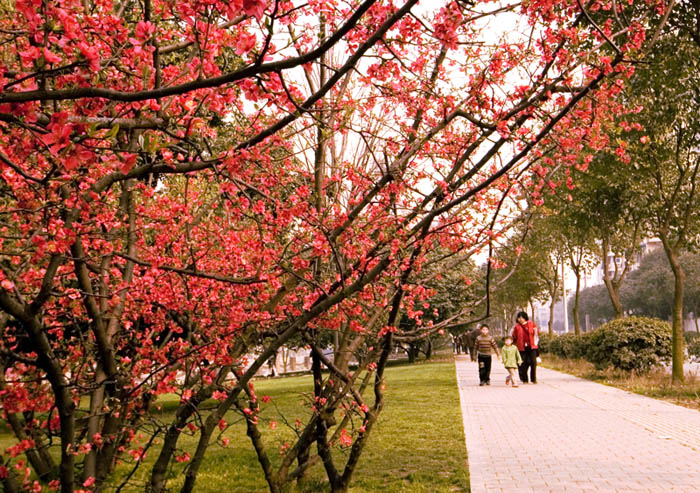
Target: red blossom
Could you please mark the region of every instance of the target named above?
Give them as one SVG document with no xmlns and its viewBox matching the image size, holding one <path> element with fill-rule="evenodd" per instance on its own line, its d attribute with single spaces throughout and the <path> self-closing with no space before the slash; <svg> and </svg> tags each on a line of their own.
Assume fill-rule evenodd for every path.
<svg viewBox="0 0 700 493">
<path fill-rule="evenodd" d="M 342 429 L 339 437 L 339 441 L 341 445 L 345 447 L 349 447 L 353 445 L 353 440 L 352 436 L 348 433 L 346 429 Z"/>
<path fill-rule="evenodd" d="M 175 456 L 175 460 L 178 462 L 182 463 L 189 462 L 191 459 L 190 453 L 186 452 L 185 453 L 178 455 Z"/>
<path fill-rule="evenodd" d="M 251 15 L 259 19 L 263 16 L 265 10 L 267 5 L 267 0 L 242 0 L 242 4 L 243 10 L 246 14 Z"/>
</svg>

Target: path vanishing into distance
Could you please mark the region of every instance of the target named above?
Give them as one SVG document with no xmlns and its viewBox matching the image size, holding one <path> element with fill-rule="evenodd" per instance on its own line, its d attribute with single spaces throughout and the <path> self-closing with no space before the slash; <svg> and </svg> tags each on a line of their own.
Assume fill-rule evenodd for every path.
<svg viewBox="0 0 700 493">
<path fill-rule="evenodd" d="M 489 492 L 623 492 L 636 491 L 665 492 L 669 491 L 700 492 L 700 412 L 592 382 L 562 373 L 538 367 L 538 383 L 512 388 L 505 386 L 505 369 L 494 357 L 490 386 L 479 387 L 477 364 L 464 355 L 456 357 L 456 367 L 464 424 L 472 493 Z"/>
</svg>

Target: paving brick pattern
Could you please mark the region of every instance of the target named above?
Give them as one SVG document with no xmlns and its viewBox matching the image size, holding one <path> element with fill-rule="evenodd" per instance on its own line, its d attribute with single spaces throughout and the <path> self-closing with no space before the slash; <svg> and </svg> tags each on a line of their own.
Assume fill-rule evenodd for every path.
<svg viewBox="0 0 700 493">
<path fill-rule="evenodd" d="M 700 492 L 700 412 L 602 385 L 543 368 L 538 368 L 538 385 L 522 385 L 518 388 L 506 387 L 504 367 L 494 359 L 491 386 L 479 387 L 477 366 L 465 356 L 457 356 L 457 372 L 464 423 L 472 492 L 626 492 L 636 491 L 663 492 L 669 491 Z"/>
</svg>

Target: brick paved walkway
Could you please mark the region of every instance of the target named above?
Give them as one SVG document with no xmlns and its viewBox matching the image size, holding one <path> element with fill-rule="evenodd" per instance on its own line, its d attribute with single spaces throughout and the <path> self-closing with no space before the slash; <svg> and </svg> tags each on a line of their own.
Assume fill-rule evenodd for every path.
<svg viewBox="0 0 700 493">
<path fill-rule="evenodd" d="M 515 389 L 504 386 L 505 371 L 495 358 L 490 387 L 479 387 L 477 366 L 465 356 L 457 356 L 457 372 L 465 431 L 472 492 L 518 492 L 643 491 L 664 492 L 669 491 L 700 492 L 700 412 L 602 385 L 543 368 L 538 368 L 538 385 L 522 385 Z"/>
</svg>

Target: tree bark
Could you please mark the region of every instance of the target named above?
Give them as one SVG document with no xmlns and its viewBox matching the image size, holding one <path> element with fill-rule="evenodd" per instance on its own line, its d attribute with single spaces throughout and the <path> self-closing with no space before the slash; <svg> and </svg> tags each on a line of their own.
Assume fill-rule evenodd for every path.
<svg viewBox="0 0 700 493">
<path fill-rule="evenodd" d="M 6 493 L 20 493 L 21 489 L 14 472 L 12 469 L 9 469 L 6 477 L 0 480 L 0 484 L 2 484 L 2 491 Z M 4 463 L 4 457 L 0 456 L 3 460 Z"/>
<path fill-rule="evenodd" d="M 577 269 L 575 269 L 576 281 L 575 295 L 574 299 L 573 312 L 573 317 L 575 334 L 580 336 L 581 330 L 580 323 L 579 310 L 580 288 L 580 267 Z"/>
<path fill-rule="evenodd" d="M 556 299 L 554 295 L 550 303 L 549 312 L 548 331 L 551 336 L 554 332 L 553 329 L 554 315 Z"/>
<path fill-rule="evenodd" d="M 680 383 L 684 381 L 684 349 L 683 326 L 683 302 L 685 273 L 680 262 L 678 249 L 673 247 L 666 236 L 660 235 L 666 255 L 674 275 L 674 293 L 672 315 L 672 383 Z"/>
<path fill-rule="evenodd" d="M 75 488 L 75 455 L 73 449 L 75 438 L 75 404 L 72 398 L 69 383 L 46 335 L 47 332 L 38 319 L 31 306 L 24 305 L 7 295 L 4 291 L 0 291 L 0 306 L 8 313 L 21 322 L 37 353 L 37 366 L 45 372 L 55 398 L 55 403 L 59 418 L 60 426 L 60 433 L 61 459 L 59 467 L 59 476 L 61 484 L 61 493 L 73 493 Z M 42 303 L 38 303 L 39 308 Z"/>
<path fill-rule="evenodd" d="M 609 241 L 606 237 L 602 239 L 601 254 L 601 258 L 603 265 L 603 273 L 604 283 L 608 292 L 611 303 L 615 314 L 615 318 L 619 318 L 623 316 L 623 310 L 620 299 L 619 293 L 621 282 L 614 279 L 610 276 L 607 260 L 607 254 L 609 250 Z"/>
<path fill-rule="evenodd" d="M 416 360 L 418 355 L 418 351 L 416 347 L 415 348 L 415 343 L 408 343 L 406 352 L 407 350 L 408 363 L 413 364 Z"/>
<path fill-rule="evenodd" d="M 624 314 L 623 308 L 621 304 L 619 290 L 620 292 L 620 285 L 610 280 L 605 280 L 605 285 L 607 289 L 615 314 L 615 318 L 621 318 Z"/>
</svg>

